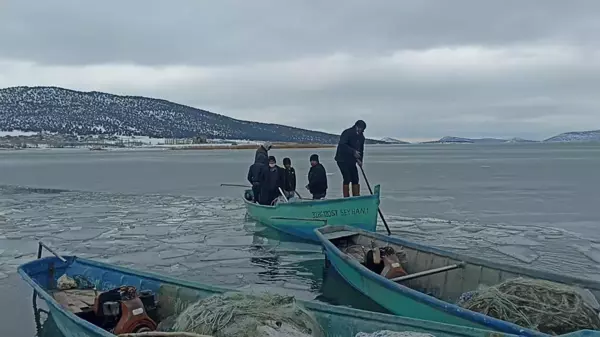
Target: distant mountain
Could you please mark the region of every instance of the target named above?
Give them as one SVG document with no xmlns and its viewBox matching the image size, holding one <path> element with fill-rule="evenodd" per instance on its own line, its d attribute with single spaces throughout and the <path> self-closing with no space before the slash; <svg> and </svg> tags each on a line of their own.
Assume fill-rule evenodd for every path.
<svg viewBox="0 0 600 337">
<path fill-rule="evenodd" d="M 477 139 L 446 136 L 437 141 L 433 141 L 423 142 L 423 144 L 492 144 L 515 143 L 533 143 L 537 141 L 521 139 L 522 138 L 514 138 L 507 140 L 508 139 L 488 138 L 477 138 Z"/>
<path fill-rule="evenodd" d="M 380 139 L 380 141 L 385 143 L 388 144 L 410 144 L 410 142 L 403 141 L 395 138 L 387 137 L 383 137 L 385 138 Z"/>
<path fill-rule="evenodd" d="M 202 136 L 209 138 L 256 140 L 307 143 L 335 144 L 340 139 L 338 135 L 275 124 L 260 123 L 240 120 L 160 99 L 132 96 L 121 96 L 99 92 L 84 92 L 55 87 L 13 87 L 0 90 L 0 131 L 10 131 L 14 130 L 38 132 L 43 131 L 65 134 L 90 135 L 99 134 L 133 136 L 148 136 L 158 138 L 182 138 Z M 369 139 L 366 143 L 384 143 Z"/>
<path fill-rule="evenodd" d="M 594 130 L 592 131 L 569 132 L 558 135 L 545 140 L 543 142 L 600 142 L 600 130 Z"/>
</svg>

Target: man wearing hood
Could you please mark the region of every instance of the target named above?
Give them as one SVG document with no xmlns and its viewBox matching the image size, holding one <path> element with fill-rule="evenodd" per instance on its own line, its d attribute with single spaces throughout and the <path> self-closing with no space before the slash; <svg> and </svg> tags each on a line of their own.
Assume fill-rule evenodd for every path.
<svg viewBox="0 0 600 337">
<path fill-rule="evenodd" d="M 268 169 L 269 159 L 268 152 L 272 146 L 270 142 L 265 142 L 256 150 L 254 163 L 250 166 L 247 178 L 251 185 L 255 202 L 263 204 L 270 204 L 270 201 L 268 201 L 269 195 L 261 195 L 261 189 L 266 183 L 268 176 Z"/>
<path fill-rule="evenodd" d="M 352 184 L 352 196 L 359 196 L 360 194 L 359 176 L 358 172 L 357 165 L 362 166 L 362 162 L 364 157 L 364 148 L 365 138 L 363 133 L 366 128 L 366 122 L 359 120 L 350 128 L 344 130 L 340 137 L 335 157 L 337 163 L 343 178 L 343 197 L 350 197 L 350 184 Z"/>
<path fill-rule="evenodd" d="M 259 162 L 265 165 L 266 166 L 268 166 L 269 162 L 268 156 L 269 158 L 268 152 L 272 147 L 271 143 L 267 141 L 262 144 L 256 151 L 255 156 L 255 163 L 259 163 Z"/>
</svg>

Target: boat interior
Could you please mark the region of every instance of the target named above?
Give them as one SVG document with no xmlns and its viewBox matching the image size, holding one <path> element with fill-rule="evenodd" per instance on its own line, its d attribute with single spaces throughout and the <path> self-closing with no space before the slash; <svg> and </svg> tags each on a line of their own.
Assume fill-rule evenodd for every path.
<svg viewBox="0 0 600 337">
<path fill-rule="evenodd" d="M 361 263 L 366 268 L 404 286 L 447 302 L 454 303 L 458 302 L 462 294 L 480 289 L 481 286 L 489 287 L 513 278 L 521 277 L 534 278 L 543 278 L 519 273 L 518 268 L 514 268 L 514 271 L 487 266 L 482 263 L 469 262 L 467 257 L 462 259 L 454 254 L 445 255 L 406 245 L 400 245 L 380 239 L 367 233 L 358 233 L 352 229 L 335 230 L 324 228 L 320 233 L 342 252 Z M 581 287 L 586 294 L 598 302 L 600 288 L 588 287 Z M 397 256 L 394 261 L 383 258 L 387 251 Z M 390 268 L 395 263 L 400 263 L 400 268 L 395 272 L 390 274 Z M 563 282 L 552 279 L 546 279 L 554 282 L 570 284 L 568 282 Z M 372 252 L 379 251 L 373 247 L 380 247 L 378 256 Z M 380 260 L 379 266 L 375 264 L 373 260 Z"/>
</svg>

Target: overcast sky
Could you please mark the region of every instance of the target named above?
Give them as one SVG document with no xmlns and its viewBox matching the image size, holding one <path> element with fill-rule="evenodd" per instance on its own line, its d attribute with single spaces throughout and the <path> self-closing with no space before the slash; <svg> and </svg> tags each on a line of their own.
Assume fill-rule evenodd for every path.
<svg viewBox="0 0 600 337">
<path fill-rule="evenodd" d="M 471 137 L 519 137 L 541 139 L 566 131 L 600 129 L 600 1 L 529 0 L 389 0 L 306 0 L 302 1 L 264 0 L 126 0 L 83 1 L 79 0 L 0 0 L 0 87 L 23 85 L 54 85 L 80 90 L 97 90 L 120 94 L 131 94 L 162 98 L 242 119 L 285 124 L 337 133 L 361 118 L 367 122 L 367 135 L 373 137 L 392 136 L 412 140 L 438 138 L 447 135 Z"/>
</svg>

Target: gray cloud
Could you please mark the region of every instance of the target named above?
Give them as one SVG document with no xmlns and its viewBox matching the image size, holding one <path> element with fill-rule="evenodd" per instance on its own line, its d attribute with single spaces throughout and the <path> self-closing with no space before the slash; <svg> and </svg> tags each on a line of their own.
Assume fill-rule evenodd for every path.
<svg viewBox="0 0 600 337">
<path fill-rule="evenodd" d="M 161 97 L 239 118 L 291 124 L 298 126 L 336 132 L 359 118 L 367 119 L 371 135 L 425 138 L 447 135 L 472 136 L 516 136 L 541 138 L 565 131 L 600 127 L 600 97 L 597 93 L 600 82 L 600 1 L 484 1 L 480 0 L 448 1 L 315 1 L 298 2 L 225 0 L 214 2 L 190 0 L 168 1 L 65 1 L 4 0 L 0 7 L 0 85 L 57 85 L 78 89 Z"/>
</svg>

